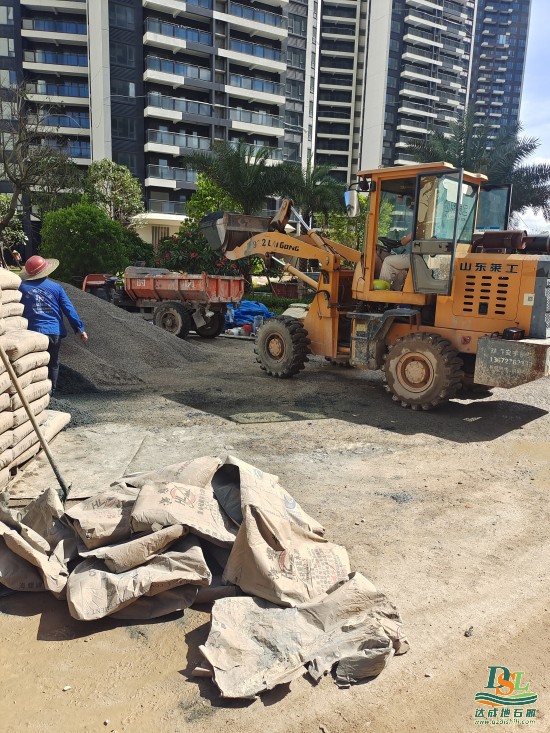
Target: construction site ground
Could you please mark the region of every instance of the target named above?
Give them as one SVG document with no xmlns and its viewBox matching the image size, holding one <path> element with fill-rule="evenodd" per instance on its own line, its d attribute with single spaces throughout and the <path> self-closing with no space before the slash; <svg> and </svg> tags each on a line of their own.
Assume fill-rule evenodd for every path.
<svg viewBox="0 0 550 733">
<path fill-rule="evenodd" d="M 209 608 L 197 608 L 149 623 L 77 622 L 70 617 L 66 604 L 47 594 L 20 593 L 0 599 L 1 729 L 7 733 L 79 732 L 174 733 L 230 730 L 234 733 L 408 733 L 463 733 L 476 728 L 474 695 L 486 686 L 489 666 L 502 665 L 523 674 L 538 696 L 536 721 L 529 728 L 540 733 L 550 731 L 550 594 L 547 575 L 550 564 L 549 452 L 550 440 L 550 378 L 508 391 L 498 390 L 482 401 L 455 400 L 440 410 L 422 414 L 401 409 L 384 391 L 380 375 L 332 366 L 316 358 L 297 379 L 275 380 L 266 376 L 254 362 L 253 343 L 220 338 L 209 342 L 191 338 L 202 359 L 183 362 L 181 369 L 156 369 L 142 384 L 95 392 L 84 391 L 59 395 L 73 408 L 78 424 L 57 437 L 52 448 L 71 486 L 71 500 L 92 494 L 124 474 L 204 455 L 231 453 L 276 475 L 307 512 L 323 523 L 330 539 L 347 547 L 352 564 L 395 602 L 405 621 L 411 648 L 406 655 L 393 658 L 379 678 L 340 690 L 328 676 L 315 686 L 304 677 L 247 702 L 223 701 L 211 680 L 191 677 L 209 628 Z M 42 457 L 20 474 L 12 489 L 15 503 L 23 504 L 55 480 Z"/>
</svg>

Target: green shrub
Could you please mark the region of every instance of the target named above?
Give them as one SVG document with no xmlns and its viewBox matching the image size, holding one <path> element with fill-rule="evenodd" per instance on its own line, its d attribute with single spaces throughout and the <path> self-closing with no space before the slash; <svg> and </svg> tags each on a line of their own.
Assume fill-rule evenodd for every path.
<svg viewBox="0 0 550 733">
<path fill-rule="evenodd" d="M 146 242 L 133 230 L 124 229 L 124 243 L 129 262 L 132 264 L 135 262 L 145 262 L 145 266 L 154 266 L 156 254 L 153 244 Z"/>
<path fill-rule="evenodd" d="M 49 212 L 45 215 L 42 230 L 42 240 L 40 255 L 59 259 L 60 265 L 56 273 L 57 278 L 67 281 L 75 277 L 83 277 L 87 274 L 96 272 L 103 273 L 116 273 L 129 264 L 127 249 L 127 233 L 119 223 L 111 220 L 107 214 L 92 204 L 81 203 L 68 207 Z"/>
<path fill-rule="evenodd" d="M 172 270 L 196 274 L 203 272 L 219 275 L 240 275 L 239 264 L 226 259 L 220 252 L 213 251 L 200 231 L 198 223 L 190 220 L 183 222 L 178 234 L 164 240 L 159 243 L 156 251 L 155 264 Z"/>
</svg>

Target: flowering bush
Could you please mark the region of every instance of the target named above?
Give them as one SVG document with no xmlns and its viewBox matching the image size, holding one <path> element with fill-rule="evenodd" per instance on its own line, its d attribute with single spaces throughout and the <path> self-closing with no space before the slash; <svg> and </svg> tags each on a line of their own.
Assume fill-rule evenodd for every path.
<svg viewBox="0 0 550 733">
<path fill-rule="evenodd" d="M 184 221 L 178 234 L 163 240 L 156 247 L 155 264 L 160 267 L 165 267 L 172 270 L 194 274 L 205 272 L 209 274 L 228 275 L 240 275 L 239 264 L 232 262 L 220 253 L 212 250 L 199 230 L 198 223 L 191 221 Z"/>
</svg>

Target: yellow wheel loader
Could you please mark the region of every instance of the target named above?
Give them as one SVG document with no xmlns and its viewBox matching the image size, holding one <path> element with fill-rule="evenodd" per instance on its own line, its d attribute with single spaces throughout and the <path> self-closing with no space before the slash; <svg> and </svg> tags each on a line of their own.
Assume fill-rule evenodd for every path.
<svg viewBox="0 0 550 733">
<path fill-rule="evenodd" d="M 268 321 L 259 331 L 256 343 L 257 362 L 269 375 L 284 378 L 302 371 L 310 353 L 369 370 L 383 370 L 387 389 L 401 406 L 428 411 L 455 396 L 462 387 L 513 387 L 550 374 L 550 237 L 530 237 L 523 231 L 507 230 L 511 192 L 510 186 L 491 186 L 484 175 L 470 173 L 442 162 L 362 171 L 345 196 L 349 216 L 358 215 L 358 191 L 368 191 L 369 201 L 364 250 L 360 252 L 313 232 L 302 222 L 306 233 L 297 236 L 286 233 L 293 203 L 286 199 L 273 220 L 221 212 L 206 215 L 201 227 L 211 246 L 233 260 L 253 256 L 315 260 L 319 263 L 317 279 L 301 272 L 282 260 L 281 265 L 311 288 L 315 297 L 307 310 L 295 309 Z"/>
</svg>

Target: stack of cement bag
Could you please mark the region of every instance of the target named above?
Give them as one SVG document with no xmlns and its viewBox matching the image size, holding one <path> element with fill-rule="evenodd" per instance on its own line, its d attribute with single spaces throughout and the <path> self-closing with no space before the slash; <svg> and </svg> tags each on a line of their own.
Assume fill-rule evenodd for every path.
<svg viewBox="0 0 550 733">
<path fill-rule="evenodd" d="M 23 310 L 21 303 L 20 278 L 8 270 L 0 267 L 0 340 L 10 360 L 32 410 L 43 430 L 46 439 L 50 440 L 68 424 L 71 415 L 47 410 L 50 398 L 51 383 L 48 379 L 48 337 L 28 330 L 28 321 L 22 316 Z M 11 470 L 23 464 L 35 455 L 40 449 L 39 441 L 26 412 L 4 366 L 0 362 L 0 487 L 6 486 Z"/>
<path fill-rule="evenodd" d="M 148 619 L 180 611 L 192 605 L 213 601 L 211 634 L 200 649 L 205 659 L 197 673 L 211 675 L 224 697 L 248 698 L 307 672 L 315 681 L 334 668 L 337 683 L 346 687 L 353 681 L 379 674 L 394 654 L 404 653 L 408 648 L 397 609 L 361 573 L 351 572 L 347 550 L 324 539 L 324 528 L 301 508 L 272 475 L 229 455 L 224 459 L 206 457 L 127 477 L 64 512 L 54 490 L 34 501 L 23 518 L 0 512 L 0 583 L 16 590 L 48 590 L 67 601 L 70 614 L 78 620 L 93 621 L 110 615 L 118 619 Z"/>
</svg>

